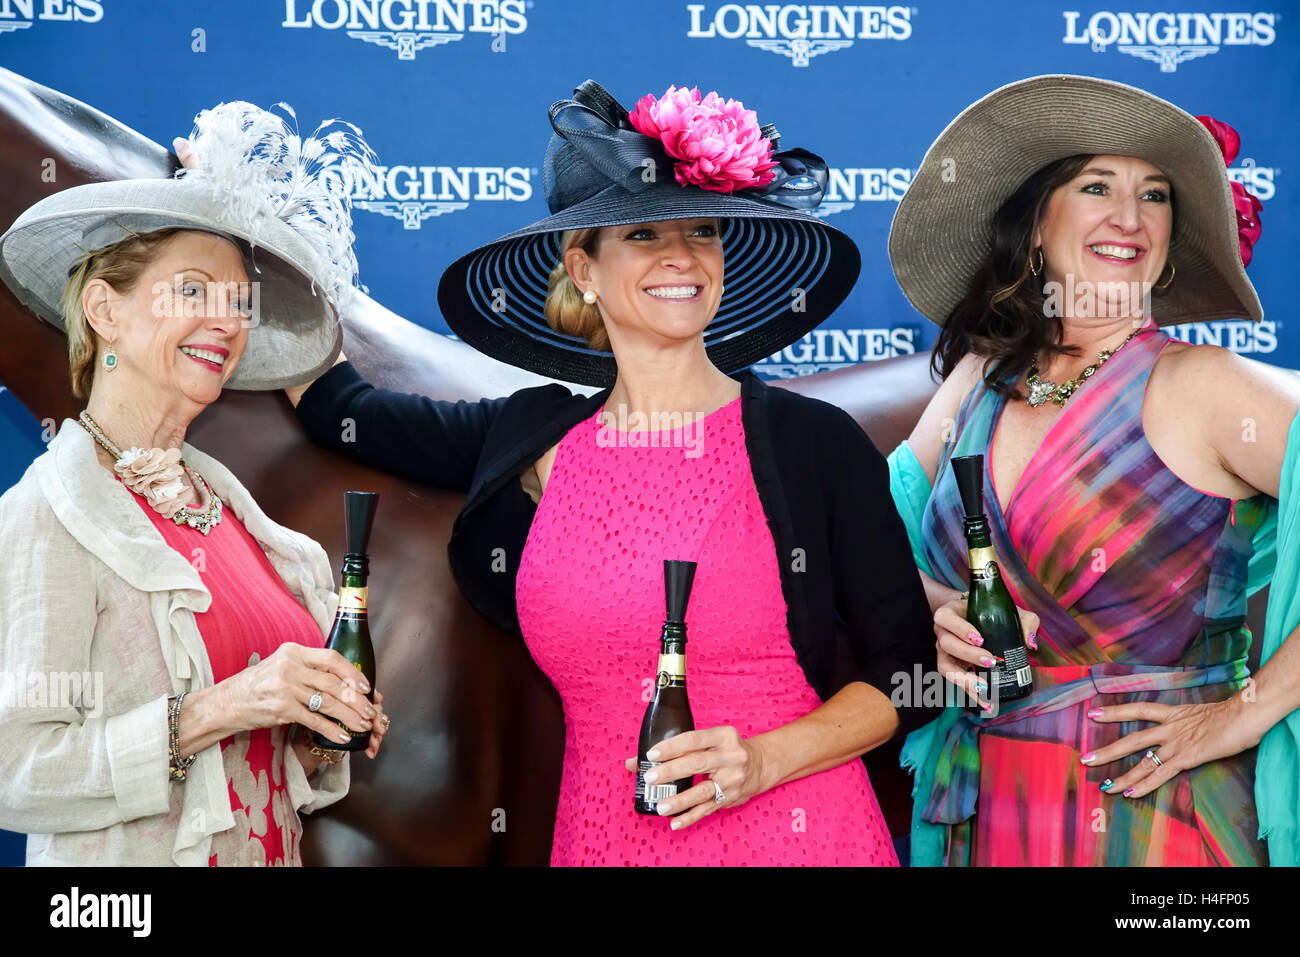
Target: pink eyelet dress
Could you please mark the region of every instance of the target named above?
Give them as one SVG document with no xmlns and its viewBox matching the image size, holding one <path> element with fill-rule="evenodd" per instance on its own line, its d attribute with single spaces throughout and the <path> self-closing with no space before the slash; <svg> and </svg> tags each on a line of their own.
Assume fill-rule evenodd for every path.
<svg viewBox="0 0 1300 957">
<path fill-rule="evenodd" d="M 562 438 L 521 559 L 515 596 L 526 645 L 562 697 L 566 726 L 565 754 L 551 859 L 552 865 L 897 865 L 897 858 L 864 765 L 857 759 L 761 793 L 740 806 L 722 808 L 682 831 L 670 830 L 670 818 L 638 815 L 633 809 L 634 774 L 625 769 L 625 760 L 636 755 L 641 720 L 652 692 L 665 610 L 663 560 L 690 559 L 699 563 L 687 613 L 687 689 L 696 729 L 733 725 L 744 739 L 775 729 L 810 713 L 822 703 L 809 684 L 792 649 L 773 539 L 753 480 L 741 418 L 740 398 L 683 429 L 623 432 L 601 425 L 599 413 L 578 424 Z"/>
</svg>

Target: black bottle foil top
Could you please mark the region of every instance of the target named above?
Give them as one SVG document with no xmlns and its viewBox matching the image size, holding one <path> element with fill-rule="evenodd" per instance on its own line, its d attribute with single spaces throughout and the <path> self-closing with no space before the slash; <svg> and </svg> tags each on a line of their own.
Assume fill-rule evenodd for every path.
<svg viewBox="0 0 1300 957">
<path fill-rule="evenodd" d="M 979 454 L 951 458 L 951 464 L 967 519 L 978 519 L 984 517 L 983 495 L 984 491 L 984 456 Z"/>
<path fill-rule="evenodd" d="M 697 565 L 697 562 L 681 560 L 664 560 L 664 566 L 667 621 L 683 624 Z"/>
<path fill-rule="evenodd" d="M 345 514 L 347 554 L 352 555 L 365 556 L 368 552 L 368 543 L 372 528 L 379 493 L 356 491 L 346 491 L 345 496 Z"/>
</svg>

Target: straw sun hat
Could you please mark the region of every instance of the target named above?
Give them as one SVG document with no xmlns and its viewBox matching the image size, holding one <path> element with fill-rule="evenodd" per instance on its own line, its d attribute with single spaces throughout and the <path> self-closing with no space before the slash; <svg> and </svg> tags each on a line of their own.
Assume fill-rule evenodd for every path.
<svg viewBox="0 0 1300 957">
<path fill-rule="evenodd" d="M 1152 302 L 1155 318 L 1161 325 L 1230 318 L 1262 319 L 1262 307 L 1243 265 L 1234 192 L 1227 175 L 1224 150 L 1200 120 L 1174 105 L 1129 85 L 1084 76 L 1048 75 L 1022 80 L 997 89 L 965 109 L 934 141 L 896 211 L 889 238 L 889 254 L 897 281 L 917 311 L 942 325 L 965 293 L 978 267 L 992 250 L 992 216 L 1029 176 L 1051 162 L 1078 154 L 1135 156 L 1152 163 L 1173 183 L 1174 227 L 1168 256 L 1177 276 L 1165 294 Z"/>
</svg>

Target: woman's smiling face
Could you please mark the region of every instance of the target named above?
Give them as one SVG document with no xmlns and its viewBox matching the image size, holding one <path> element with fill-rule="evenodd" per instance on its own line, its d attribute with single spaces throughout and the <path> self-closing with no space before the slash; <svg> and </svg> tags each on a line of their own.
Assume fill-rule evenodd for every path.
<svg viewBox="0 0 1300 957">
<path fill-rule="evenodd" d="M 643 340 L 661 345 L 688 340 L 701 335 L 717 313 L 723 289 L 724 257 L 718 221 L 712 217 L 643 223 L 602 228 L 594 257 L 576 248 L 566 252 L 565 264 L 578 289 L 594 291 L 615 353 L 620 342 Z"/>
<path fill-rule="evenodd" d="M 1136 157 L 1101 155 L 1094 157 L 1074 179 L 1053 191 L 1035 233 L 1035 246 L 1041 246 L 1046 280 L 1064 284 L 1071 275 L 1076 289 L 1082 283 L 1156 283 L 1167 260 L 1172 229 L 1171 183 L 1154 165 Z"/>
</svg>

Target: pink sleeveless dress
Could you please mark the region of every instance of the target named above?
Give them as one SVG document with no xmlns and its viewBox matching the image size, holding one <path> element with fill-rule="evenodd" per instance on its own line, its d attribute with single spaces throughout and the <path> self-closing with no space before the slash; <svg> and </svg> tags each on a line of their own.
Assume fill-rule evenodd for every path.
<svg viewBox="0 0 1300 957">
<path fill-rule="evenodd" d="M 634 777 L 624 763 L 636 754 L 641 721 L 652 692 L 665 611 L 663 560 L 684 559 L 699 563 L 687 613 L 687 689 L 696 729 L 733 725 L 745 739 L 789 723 L 821 706 L 795 656 L 788 633 L 775 547 L 753 480 L 741 418 L 741 400 L 737 399 L 689 427 L 661 431 L 620 432 L 600 425 L 599 412 L 571 429 L 561 441 L 521 559 L 516 594 L 521 628 L 530 651 L 562 697 L 566 724 L 566 746 L 551 860 L 552 865 L 891 865 L 899 863 L 865 768 L 858 760 L 779 786 L 736 807 L 725 807 L 682 831 L 671 831 L 671 818 L 637 815 L 633 809 Z"/>
</svg>

